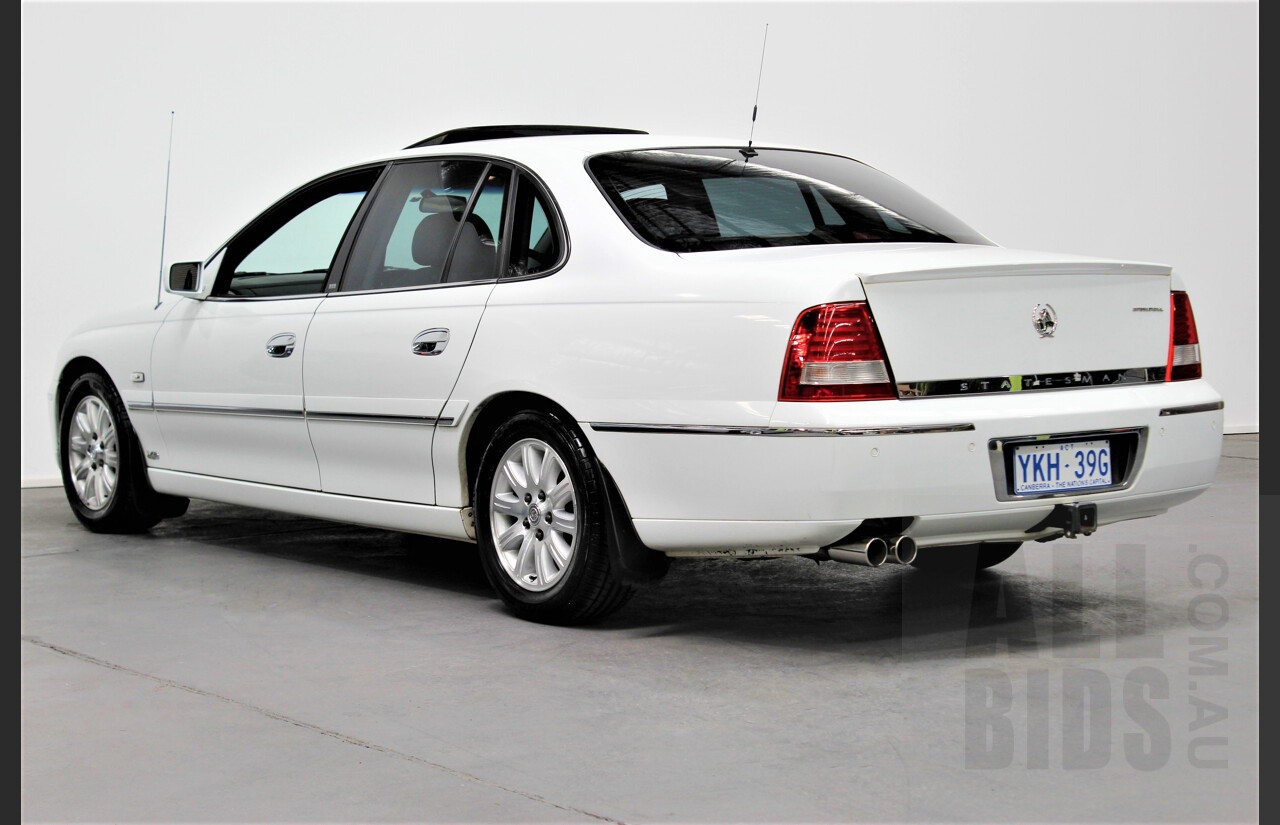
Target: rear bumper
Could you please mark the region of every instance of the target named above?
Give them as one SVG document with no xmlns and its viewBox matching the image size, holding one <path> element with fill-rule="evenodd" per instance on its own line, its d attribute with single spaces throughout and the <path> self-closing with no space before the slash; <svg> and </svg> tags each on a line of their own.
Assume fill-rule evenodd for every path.
<svg viewBox="0 0 1280 825">
<path fill-rule="evenodd" d="M 1054 532 L 1025 533 L 1058 503 L 1091 502 L 1098 504 L 1099 525 L 1155 515 L 1197 496 L 1212 480 L 1221 452 L 1222 414 L 1219 395 L 1204 381 L 977 398 L 947 398 L 844 403 L 779 403 L 767 430 L 688 431 L 675 424 L 656 431 L 619 431 L 599 422 L 582 424 L 601 461 L 615 478 L 643 542 L 670 555 L 775 554 L 806 552 L 840 540 L 867 518 L 914 517 L 908 532 L 921 546 L 1040 537 Z M 1118 428 L 1146 428 L 1145 443 L 1126 490 L 1000 501 L 988 451 L 991 441 L 1027 436 L 1112 430 Z M 794 431 L 841 430 L 846 433 L 804 437 Z"/>
</svg>

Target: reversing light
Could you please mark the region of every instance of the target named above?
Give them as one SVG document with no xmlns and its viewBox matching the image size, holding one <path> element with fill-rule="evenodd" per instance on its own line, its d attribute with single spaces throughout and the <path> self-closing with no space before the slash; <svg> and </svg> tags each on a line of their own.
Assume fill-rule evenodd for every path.
<svg viewBox="0 0 1280 825">
<path fill-rule="evenodd" d="M 1197 379 L 1202 377 L 1202 371 L 1197 329 L 1189 296 L 1185 291 L 1171 291 L 1171 304 L 1170 341 L 1165 377 L 1165 381 L 1173 381 Z"/>
<path fill-rule="evenodd" d="M 779 401 L 842 401 L 897 398 L 887 358 L 867 302 L 850 302 L 816 306 L 802 312 L 794 325 L 787 351 L 779 394 Z"/>
</svg>

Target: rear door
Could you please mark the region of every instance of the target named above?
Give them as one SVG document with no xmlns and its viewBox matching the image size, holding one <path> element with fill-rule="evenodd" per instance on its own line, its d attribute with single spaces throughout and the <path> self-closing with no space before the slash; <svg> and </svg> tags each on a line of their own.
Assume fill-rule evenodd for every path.
<svg viewBox="0 0 1280 825">
<path fill-rule="evenodd" d="M 392 167 L 372 202 L 335 290 L 323 301 L 311 322 L 303 369 L 309 434 L 318 462 L 324 492 L 430 505 L 435 499 L 431 446 L 435 425 L 453 423 L 445 405 L 456 382 L 504 258 L 504 229 L 512 171 L 503 166 L 470 157 L 402 162 Z"/>
</svg>

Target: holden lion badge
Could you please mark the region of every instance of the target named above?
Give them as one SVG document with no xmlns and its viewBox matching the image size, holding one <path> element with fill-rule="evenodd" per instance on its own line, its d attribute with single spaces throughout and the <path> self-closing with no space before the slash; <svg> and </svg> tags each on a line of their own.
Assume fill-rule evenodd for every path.
<svg viewBox="0 0 1280 825">
<path fill-rule="evenodd" d="M 1057 313 L 1050 304 L 1037 304 L 1033 310 L 1032 318 L 1034 327 L 1041 337 L 1052 337 L 1057 327 Z"/>
</svg>

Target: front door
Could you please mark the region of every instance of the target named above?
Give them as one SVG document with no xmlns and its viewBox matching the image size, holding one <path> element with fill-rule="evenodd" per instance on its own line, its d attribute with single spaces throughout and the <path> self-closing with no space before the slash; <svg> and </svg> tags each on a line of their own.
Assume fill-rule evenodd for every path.
<svg viewBox="0 0 1280 825">
<path fill-rule="evenodd" d="M 202 301 L 184 297 L 164 321 L 153 344 L 152 365 L 155 411 L 164 442 L 163 451 L 151 466 L 218 477 L 315 490 L 321 489 L 319 470 L 304 418 L 303 367 L 312 316 L 323 301 L 323 290 L 339 246 L 355 214 L 382 169 L 375 167 L 325 178 L 282 200 L 238 234 L 220 254 L 210 295 Z"/>
</svg>

